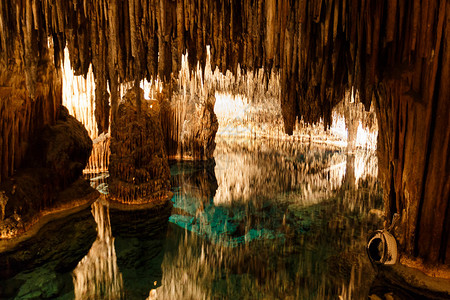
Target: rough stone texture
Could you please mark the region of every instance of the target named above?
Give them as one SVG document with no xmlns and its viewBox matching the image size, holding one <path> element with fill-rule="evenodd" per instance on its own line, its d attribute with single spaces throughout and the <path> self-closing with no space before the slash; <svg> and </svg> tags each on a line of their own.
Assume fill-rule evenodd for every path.
<svg viewBox="0 0 450 300">
<path fill-rule="evenodd" d="M 93 140 L 93 148 L 88 164 L 83 172 L 92 173 L 98 173 L 107 171 L 108 166 L 110 158 L 109 159 L 110 153 L 110 133 L 104 134 L 103 132 L 100 136 Z"/>
<path fill-rule="evenodd" d="M 322 117 L 327 125 L 331 119 L 331 108 L 341 100 L 343 91 L 353 82 L 362 87 L 364 72 L 358 72 L 365 54 L 354 44 L 365 39 L 366 30 L 371 34 L 372 27 L 361 29 L 366 15 L 358 12 L 366 10 L 364 4 L 333 1 L 250 1 L 197 1 L 193 0 L 163 1 L 156 0 L 136 1 L 110 1 L 84 2 L 80 0 L 33 1 L 27 0 L 24 7 L 11 5 L 6 0 L 2 0 L 2 21 L 6 24 L 1 31 L 2 53 L 12 52 L 6 41 L 12 36 L 21 34 L 21 39 L 31 45 L 43 43 L 47 36 L 52 36 L 59 57 L 67 41 L 72 66 L 76 74 L 86 74 L 90 61 L 93 65 L 96 87 L 96 118 L 98 122 L 99 134 L 108 130 L 109 102 L 110 96 L 113 114 L 117 109 L 118 98 L 118 83 L 159 75 L 164 81 L 169 81 L 172 73 L 176 73 L 181 67 L 181 55 L 188 49 L 190 65 L 194 66 L 199 61 L 203 65 L 206 59 L 206 45 L 212 45 L 212 67 L 218 66 L 223 71 L 229 69 L 235 71 L 239 63 L 244 70 L 265 67 L 268 72 L 271 68 L 282 69 L 283 94 L 282 99 L 283 115 L 287 132 L 292 132 L 296 116 L 304 116 L 306 121 L 317 121 Z M 369 14 L 374 5 L 367 5 Z M 21 25 L 29 30 L 22 32 Z M 111 91 L 108 96 L 107 82 Z M 35 73 L 30 69 L 31 78 Z"/>
<path fill-rule="evenodd" d="M 384 189 L 385 213 L 389 221 L 395 212 L 401 214 L 401 223 L 396 231 L 400 244 L 400 251 L 411 257 L 418 257 L 428 264 L 444 263 L 450 266 L 450 178 L 449 174 L 450 108 L 449 104 L 450 92 L 448 83 L 450 79 L 450 7 L 447 1 L 432 1 L 423 5 L 421 15 L 419 5 L 409 7 L 400 2 L 399 13 L 411 11 L 415 14 L 407 16 L 404 24 L 412 24 L 412 30 L 393 32 L 402 38 L 399 43 L 394 42 L 384 50 L 383 64 L 392 68 L 386 68 L 375 88 L 375 100 L 379 129 L 378 143 L 379 171 Z M 387 23 L 387 35 L 394 30 Z M 397 28 L 394 15 L 392 27 Z"/>
<path fill-rule="evenodd" d="M 186 133 L 183 139 L 183 145 L 190 145 L 184 148 L 189 149 L 188 155 L 192 156 L 195 159 L 209 159 L 213 157 L 215 146 L 215 136 L 218 129 L 218 123 L 217 118 L 214 112 L 214 108 L 215 98 L 211 95 L 201 108 L 187 113 L 187 121 L 192 131 Z"/>
<path fill-rule="evenodd" d="M 77 201 L 93 192 L 88 183 L 82 179 L 78 180 L 88 160 L 92 147 L 92 143 L 84 126 L 73 117 L 69 115 L 66 108 L 61 106 L 58 119 L 55 125 L 46 127 L 32 138 L 21 169 L 17 173 L 0 184 L 0 191 L 2 191 L 2 207 L 4 212 L 0 221 L 0 238 L 9 237 L 19 234 L 37 221 L 42 211 L 50 211 L 64 206 L 72 201 Z"/>
<path fill-rule="evenodd" d="M 360 99 L 368 108 L 375 89 L 386 71 L 397 65 L 410 66 L 415 60 L 438 55 L 434 46 L 440 44 L 443 24 L 448 22 L 446 16 L 446 0 L 435 0 L 430 3 L 419 3 L 402 0 L 390 1 L 342 1 L 326 0 L 302 1 L 275 0 L 245 1 L 206 1 L 184 0 L 166 2 L 157 0 L 83 2 L 79 0 L 34 1 L 28 0 L 21 6 L 13 6 L 6 0 L 2 0 L 1 50 L 4 55 L 14 51 L 7 42 L 14 35 L 20 35 L 27 71 L 27 78 L 35 78 L 36 62 L 30 52 L 46 42 L 46 36 L 52 36 L 58 58 L 67 40 L 72 65 L 76 74 L 86 74 L 90 62 L 92 62 L 96 83 L 96 113 L 100 133 L 107 130 L 109 110 L 107 86 L 109 82 L 113 112 L 117 109 L 119 83 L 158 75 L 169 82 L 171 73 L 179 70 L 181 55 L 189 50 L 190 65 L 205 64 L 205 46 L 211 45 L 212 67 L 219 66 L 223 72 L 227 69 L 236 70 L 239 63 L 243 69 L 270 68 L 281 69 L 282 91 L 281 102 L 286 131 L 291 134 L 296 118 L 302 116 L 306 122 L 314 122 L 323 117 L 325 125 L 330 124 L 332 107 L 342 100 L 345 91 L 354 86 L 358 91 Z M 32 80 L 29 89 L 33 88 Z"/>
<path fill-rule="evenodd" d="M 14 54 L 7 59 L 3 56 L 0 56 L 0 173 L 0 183 L 6 178 L 13 175 L 14 171 L 20 167 L 26 155 L 29 143 L 29 139 L 40 131 L 44 126 L 55 124 L 57 117 L 58 108 L 62 101 L 62 93 L 60 72 L 52 62 L 53 54 L 51 49 L 44 51 L 39 57 L 39 64 L 40 68 L 36 71 L 33 91 L 34 97 L 31 97 L 30 92 L 27 88 L 26 76 L 27 69 L 21 57 L 22 54 L 18 43 L 15 39 L 12 44 L 17 45 L 14 49 Z"/>
<path fill-rule="evenodd" d="M 87 163 L 92 150 L 93 144 L 84 126 L 72 116 L 68 112 L 64 106 L 61 106 L 58 120 L 54 126 L 48 127 L 43 130 L 40 138 L 36 142 L 37 153 L 42 149 L 45 160 L 45 168 L 50 170 L 51 173 L 55 174 L 55 184 L 63 188 L 77 179 L 82 175 L 82 172 Z M 28 165 L 32 165 L 37 161 L 30 161 Z"/>
<path fill-rule="evenodd" d="M 167 197 L 170 186 L 169 180 L 170 176 L 167 157 L 164 145 L 164 138 L 162 134 L 160 116 L 160 109 L 157 101 L 147 101 L 143 102 L 139 113 L 136 102 L 136 89 L 129 90 L 118 107 L 118 117 L 112 125 L 111 140 L 111 152 L 109 168 L 110 175 L 109 186 L 110 196 L 112 200 L 125 203 L 144 203 L 153 200 Z M 139 88 L 140 96 L 143 99 L 143 91 Z"/>
<path fill-rule="evenodd" d="M 161 97 L 161 117 L 163 132 L 165 140 L 167 152 L 170 158 L 176 158 L 200 160 L 207 160 L 213 158 L 216 143 L 215 138 L 218 128 L 218 121 L 214 112 L 215 96 L 210 96 L 205 99 L 201 96 L 196 96 L 187 100 L 183 100 L 181 95 L 173 95 L 169 100 Z"/>
<path fill-rule="evenodd" d="M 98 89 L 96 107 L 100 133 L 107 128 L 108 112 L 107 81 L 110 87 L 113 121 L 117 112 L 118 82 L 133 81 L 159 74 L 162 79 L 169 80 L 170 73 L 180 68 L 179 61 L 182 53 L 189 49 L 190 65 L 205 61 L 205 46 L 210 44 L 213 66 L 235 71 L 239 62 L 243 69 L 262 67 L 280 69 L 282 85 L 281 105 L 286 133 L 292 133 L 295 119 L 302 116 L 306 122 L 314 122 L 323 117 L 325 126 L 331 123 L 331 108 L 342 99 L 346 90 L 354 87 L 366 109 L 375 98 L 380 131 L 379 141 L 380 172 L 385 190 L 386 216 L 389 220 L 396 211 L 402 214 L 400 249 L 411 256 L 424 258 L 428 263 L 450 263 L 450 220 L 448 159 L 449 155 L 449 87 L 450 75 L 449 48 L 450 6 L 447 0 L 416 1 L 398 0 L 377 0 L 251 1 L 180 0 L 176 1 L 142 0 L 108 1 L 54 0 L 20 1 L 0 0 L 0 51 L 3 58 L 13 56 L 17 48 L 22 53 L 27 90 L 34 97 L 39 61 L 47 46 L 47 37 L 53 37 L 56 64 L 67 40 L 71 49 L 72 63 L 77 73 L 85 74 L 88 61 L 92 62 Z M 12 169 L 9 151 L 2 150 L 2 157 L 9 161 L 1 166 L 3 176 L 10 174 Z M 2 133 L 3 145 L 11 145 L 9 135 Z M 11 123 L 2 112 L 1 120 L 8 128 Z M 21 154 L 25 147 L 16 147 Z M 32 118 L 28 116 L 23 119 L 29 122 Z M 16 39 L 20 44 L 10 42 Z M 42 122 L 43 118 L 33 118 Z"/>
</svg>

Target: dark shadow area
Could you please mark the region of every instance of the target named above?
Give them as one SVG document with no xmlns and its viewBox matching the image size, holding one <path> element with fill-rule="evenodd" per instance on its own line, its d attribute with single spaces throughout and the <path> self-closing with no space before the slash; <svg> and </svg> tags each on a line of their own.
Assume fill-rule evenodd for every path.
<svg viewBox="0 0 450 300">
<path fill-rule="evenodd" d="M 48 223 L 34 236 L 22 243 L 12 250 L 0 253 L 0 298 L 5 299 L 26 297 L 32 295 L 36 298 L 47 298 L 71 292 L 73 288 L 72 279 L 70 273 L 88 252 L 97 235 L 95 222 L 89 208 L 68 217 Z"/>
<path fill-rule="evenodd" d="M 127 299 L 144 299 L 148 297 L 150 289 L 160 287 L 163 273 L 161 266 L 165 253 L 163 247 L 166 237 L 168 222 L 172 206 L 171 202 L 167 201 L 163 205 L 148 209 L 140 210 L 127 210 L 110 209 L 110 217 L 112 233 L 115 239 L 114 245 L 117 257 L 117 264 L 122 275 L 123 280 L 124 296 Z"/>
</svg>

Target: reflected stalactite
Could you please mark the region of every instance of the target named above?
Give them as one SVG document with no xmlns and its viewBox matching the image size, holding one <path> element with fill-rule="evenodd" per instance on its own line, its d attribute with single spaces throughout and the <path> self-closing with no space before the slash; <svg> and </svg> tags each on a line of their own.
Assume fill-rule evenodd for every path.
<svg viewBox="0 0 450 300">
<path fill-rule="evenodd" d="M 280 218 L 281 223 L 285 224 L 287 218 L 304 210 L 322 205 L 341 197 L 345 206 L 351 209 L 371 206 L 378 198 L 368 201 L 360 201 L 366 197 L 370 198 L 372 190 L 376 191 L 377 161 L 374 152 L 361 150 L 349 157 L 344 150 L 337 148 L 333 149 L 293 142 L 270 140 L 239 140 L 219 139 L 215 155 L 215 165 L 207 166 L 203 168 L 190 166 L 182 169 L 180 163 L 172 166 L 172 185 L 175 189 L 173 198 L 174 210 L 170 220 L 181 227 L 200 235 L 215 244 L 233 247 L 256 240 L 283 238 L 283 234 L 279 232 L 280 223 L 267 219 L 266 213 L 275 213 L 269 218 Z M 275 205 L 281 205 L 286 210 L 279 216 L 272 210 Z M 296 224 L 296 231 L 301 231 L 308 227 L 308 222 Z M 210 184 L 217 181 L 217 185 Z"/>
<path fill-rule="evenodd" d="M 281 221 L 277 209 L 281 211 L 285 210 L 285 206 L 279 202 L 271 200 L 271 205 L 264 205 L 257 211 L 248 211 L 238 205 L 230 206 L 217 206 L 213 209 L 209 209 L 210 219 L 217 219 L 228 211 L 231 228 L 238 214 L 248 216 L 248 222 L 244 222 L 245 230 L 251 232 L 250 228 L 263 210 L 267 215 L 260 225 L 269 229 L 273 221 L 278 231 L 283 233 L 286 237 L 274 239 L 270 237 L 247 239 L 239 245 L 220 243 L 211 243 L 202 236 L 202 232 L 189 233 L 191 226 L 179 239 L 178 244 L 166 253 L 162 265 L 163 274 L 161 286 L 150 290 L 148 299 L 201 299 L 220 298 L 239 299 L 243 295 L 252 299 L 274 299 L 278 298 L 311 299 L 325 299 L 334 298 L 339 295 L 344 299 L 361 299 L 367 295 L 367 290 L 374 273 L 364 253 L 365 237 L 359 226 L 354 225 L 366 221 L 364 217 L 356 222 L 353 212 L 354 208 L 339 200 L 323 205 L 315 205 L 299 208 Z M 366 216 L 371 205 L 366 205 L 363 197 L 355 201 L 357 207 L 361 208 L 361 216 Z M 191 213 L 188 206 L 195 206 L 194 200 L 188 194 L 185 198 L 185 215 Z M 298 230 L 301 225 L 312 221 L 314 225 L 306 229 Z M 198 213 L 197 220 L 192 221 L 192 226 L 204 221 Z M 185 175 L 190 178 L 195 176 L 189 166 Z M 221 222 L 215 222 L 205 226 L 217 227 Z M 234 236 L 238 234 L 229 229 L 228 234 Z M 349 213 L 351 217 L 345 217 Z"/>
<path fill-rule="evenodd" d="M 345 189 L 354 189 L 356 188 L 357 180 L 355 176 L 355 155 L 353 154 L 347 154 L 346 157 L 346 169 L 345 173 L 344 182 Z"/>
<path fill-rule="evenodd" d="M 127 205 L 110 205 L 110 217 L 112 230 L 114 233 L 117 258 L 117 262 L 123 277 L 124 299 L 144 299 L 147 297 L 149 288 L 155 288 L 160 286 L 163 275 L 163 271 L 161 267 L 165 252 L 175 250 L 165 248 L 165 243 L 167 238 L 168 220 L 171 213 L 172 206 L 170 201 L 165 201 L 136 209 L 132 209 Z"/>
<path fill-rule="evenodd" d="M 333 151 L 326 151 L 317 147 L 304 145 L 295 142 L 291 143 L 284 141 L 280 143 L 268 140 L 255 142 L 221 140 L 216 151 L 216 164 L 215 171 L 219 187 L 214 198 L 215 204 L 230 204 L 235 201 L 242 202 L 255 198 L 255 193 L 261 193 L 268 197 L 276 197 L 281 192 L 289 192 L 286 197 L 295 199 L 305 205 L 316 204 L 330 195 L 341 187 L 345 173 L 346 163 L 346 157 L 337 148 Z M 280 169 L 285 170 L 280 174 Z"/>
<path fill-rule="evenodd" d="M 75 299 L 118 299 L 122 297 L 123 293 L 123 284 L 122 275 L 119 270 L 117 263 L 116 252 L 114 246 L 114 237 L 112 236 L 108 205 L 103 204 L 100 200 L 92 204 L 92 214 L 97 224 L 97 238 L 91 247 L 88 254 L 79 262 L 72 274 L 75 294 Z"/>
<path fill-rule="evenodd" d="M 217 272 L 215 266 L 218 266 L 222 261 L 222 255 L 221 250 L 216 251 L 213 247 L 203 244 L 200 252 L 194 247 L 196 240 L 190 236 L 186 236 L 185 240 L 179 242 L 177 254 L 166 254 L 162 263 L 163 274 L 162 279 L 161 286 L 155 289 L 151 289 L 147 300 L 166 299 L 211 299 L 211 288 L 212 280 Z"/>
</svg>

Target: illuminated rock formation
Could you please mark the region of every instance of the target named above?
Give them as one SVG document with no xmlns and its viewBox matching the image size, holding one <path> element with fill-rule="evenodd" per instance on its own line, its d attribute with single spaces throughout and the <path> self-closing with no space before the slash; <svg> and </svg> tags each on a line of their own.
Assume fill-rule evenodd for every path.
<svg viewBox="0 0 450 300">
<path fill-rule="evenodd" d="M 18 41 L 14 40 L 12 44 L 16 46 L 9 54 L 3 53 L 0 57 L 0 126 L 1 130 L 0 137 L 0 182 L 13 174 L 15 169 L 19 168 L 25 158 L 30 138 L 41 130 L 44 126 L 55 124 L 59 105 L 62 103 L 62 94 L 60 73 L 53 63 L 53 52 L 51 48 L 43 50 L 37 63 L 41 66 L 38 70 L 34 69 L 36 73 L 32 76 L 28 74 L 30 69 L 23 62 Z M 27 90 L 27 84 L 31 84 L 25 78 L 33 77 L 33 96 L 31 96 L 31 87 Z"/>
<path fill-rule="evenodd" d="M 82 199 L 93 192 L 86 181 L 79 179 L 91 153 L 92 143 L 83 125 L 70 115 L 65 107 L 61 106 L 58 113 L 59 117 L 55 125 L 45 127 L 32 138 L 21 168 L 11 177 L 1 183 L 0 188 L 2 192 L 2 220 L 0 220 L 0 238 L 11 237 L 29 228 L 41 215 L 43 211 L 50 211 L 64 207 L 74 199 L 74 204 L 79 204 Z"/>
<path fill-rule="evenodd" d="M 174 96 L 168 101 L 162 100 L 162 116 L 164 137 L 166 142 L 166 148 L 170 158 L 177 158 L 201 160 L 205 160 L 213 158 L 215 146 L 215 137 L 218 127 L 218 123 L 217 118 L 214 112 L 214 105 L 215 99 L 213 95 L 205 99 L 197 96 L 186 101 L 179 96 Z"/>
<path fill-rule="evenodd" d="M 212 1 L 181 0 L 175 1 L 129 1 L 33 0 L 20 1 L 0 0 L 0 48 L 2 60 L 13 57 L 21 64 L 18 68 L 31 98 L 39 97 L 40 72 L 48 66 L 43 60 L 48 47 L 47 38 L 52 36 L 57 66 L 67 41 L 74 73 L 85 74 L 91 61 L 96 83 L 95 112 L 99 133 L 107 131 L 111 106 L 112 123 L 116 115 L 119 98 L 119 84 L 158 76 L 167 83 L 181 67 L 181 56 L 188 49 L 191 67 L 198 61 L 205 65 L 205 45 L 211 45 L 211 66 L 237 73 L 238 65 L 244 70 L 255 70 L 261 67 L 268 73 L 273 69 L 279 70 L 281 81 L 281 109 L 285 130 L 289 135 L 293 132 L 296 119 L 301 118 L 307 123 L 323 120 L 325 127 L 331 124 L 332 108 L 342 100 L 346 91 L 354 89 L 367 110 L 374 102 L 379 126 L 379 140 L 380 176 L 384 185 L 386 218 L 390 221 L 394 213 L 400 213 L 402 218 L 396 234 L 400 236 L 400 251 L 410 257 L 424 259 L 427 264 L 450 263 L 450 219 L 448 162 L 449 154 L 449 129 L 450 25 L 450 6 L 446 0 L 416 1 L 326 1 L 322 0 L 306 1 Z M 17 117 L 2 103 L 0 114 L 3 128 L 1 135 L 2 178 L 10 175 L 25 153 L 27 138 L 37 126 L 17 126 Z M 61 103 L 56 92 L 54 97 L 46 97 L 42 102 L 24 101 L 43 109 L 25 109 L 22 119 L 25 124 L 36 122 L 40 125 L 55 122 L 55 103 Z M 26 128 L 24 138 L 16 139 L 18 128 Z M 15 63 L 4 63 L 1 70 L 6 70 Z M 15 72 L 1 72 L 7 76 Z M 19 99 L 12 104 L 20 105 Z"/>
<path fill-rule="evenodd" d="M 136 98 L 143 97 L 143 90 L 137 89 L 142 94 L 137 97 L 135 88 L 129 90 L 118 107 L 118 118 L 112 123 L 111 148 L 111 156 L 109 168 L 110 175 L 109 184 L 110 197 L 115 201 L 126 203 L 144 203 L 156 199 L 161 199 L 167 197 L 169 188 L 169 181 L 170 175 L 167 157 L 164 146 L 164 140 L 161 129 L 159 105 L 157 101 L 143 101 L 139 111 Z"/>
<path fill-rule="evenodd" d="M 178 158 L 200 160 L 207 160 L 213 158 L 215 146 L 215 137 L 219 126 L 216 115 L 214 111 L 215 99 L 215 85 L 222 74 L 217 76 L 211 72 L 209 46 L 206 54 L 208 54 L 205 69 L 201 69 L 198 64 L 196 70 L 191 72 L 188 62 L 188 55 L 183 55 L 181 67 L 178 77 L 177 84 L 173 84 L 171 94 L 167 89 L 157 96 L 161 104 L 161 115 L 163 130 L 167 151 L 170 158 Z"/>
</svg>

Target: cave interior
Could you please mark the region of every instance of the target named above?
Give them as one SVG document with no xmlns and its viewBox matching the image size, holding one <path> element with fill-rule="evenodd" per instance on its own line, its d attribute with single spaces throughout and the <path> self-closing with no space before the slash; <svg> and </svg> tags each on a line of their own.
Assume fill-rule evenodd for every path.
<svg viewBox="0 0 450 300">
<path fill-rule="evenodd" d="M 300 124 L 330 131 L 337 108 L 344 112 L 348 135 L 347 152 L 357 151 L 354 143 L 359 120 L 374 127 L 378 134 L 376 143 L 377 177 L 382 202 L 378 225 L 391 230 L 397 242 L 400 267 L 419 269 L 432 279 L 445 280 L 436 285 L 447 291 L 434 296 L 444 298 L 450 295 L 450 180 L 449 151 L 450 131 L 450 3 L 446 0 L 414 1 L 400 0 L 384 1 L 316 0 L 311 1 L 267 0 L 248 1 L 240 0 L 0 0 L 0 203 L 1 207 L 0 242 L 17 239 L 31 231 L 49 213 L 64 213 L 76 207 L 87 207 L 100 196 L 83 177 L 83 170 L 99 166 L 108 172 L 106 204 L 108 208 L 93 203 L 93 218 L 109 219 L 94 243 L 123 229 L 120 224 L 134 221 L 117 207 L 153 205 L 152 214 L 167 214 L 166 205 L 175 192 L 173 186 L 185 180 L 206 190 L 202 193 L 190 191 L 198 200 L 222 193 L 216 181 L 225 182 L 214 170 L 224 147 L 222 117 L 218 109 L 222 93 L 246 94 L 249 98 L 268 97 L 261 104 L 269 111 L 275 106 L 279 111 L 276 120 L 260 118 L 252 121 L 281 126 L 283 132 L 277 133 L 301 147 L 309 142 L 294 138 Z M 205 168 L 214 171 L 202 171 L 207 179 L 179 179 L 173 171 L 182 160 L 195 170 Z M 89 97 L 85 112 L 73 113 L 81 104 L 68 107 L 65 94 L 78 95 L 76 81 Z M 93 267 L 86 261 L 77 265 L 73 282 L 82 285 L 82 268 Z M 240 149 L 261 156 L 261 146 L 240 145 Z M 0 265 L 14 265 L 0 246 Z M 282 168 L 274 176 L 288 177 L 293 168 Z M 149 96 L 143 84 L 144 80 L 155 92 Z M 347 171 L 353 168 L 348 161 L 356 158 L 347 155 Z M 0 287 L 0 296 L 10 292 L 7 288 Z M 236 114 L 243 113 L 244 108 L 235 107 Z M 199 211 L 207 210 L 204 200 Z M 6 278 L 15 272 L 0 274 Z M 91 120 L 80 118 L 85 113 Z M 92 244 L 93 238 L 82 243 Z"/>
</svg>

